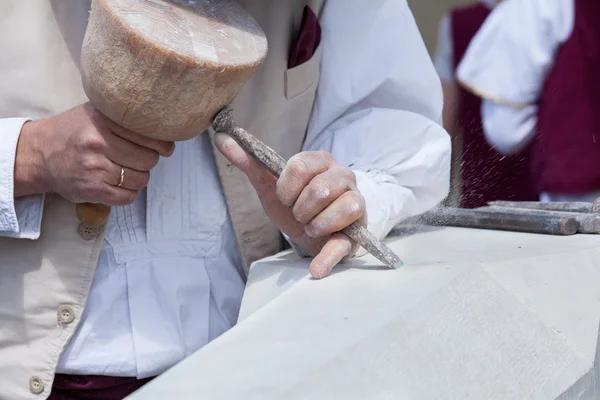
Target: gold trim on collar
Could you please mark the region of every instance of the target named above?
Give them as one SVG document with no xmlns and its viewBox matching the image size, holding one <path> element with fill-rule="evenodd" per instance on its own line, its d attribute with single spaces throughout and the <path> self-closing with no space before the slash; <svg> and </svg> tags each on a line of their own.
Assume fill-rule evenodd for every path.
<svg viewBox="0 0 600 400">
<path fill-rule="evenodd" d="M 458 83 L 466 89 L 479 97 L 493 102 L 499 104 L 504 105 L 515 108 L 520 109 L 526 108 L 528 106 L 532 103 L 520 102 L 514 102 L 500 98 L 500 97 L 496 96 L 478 89 L 458 79 Z"/>
</svg>

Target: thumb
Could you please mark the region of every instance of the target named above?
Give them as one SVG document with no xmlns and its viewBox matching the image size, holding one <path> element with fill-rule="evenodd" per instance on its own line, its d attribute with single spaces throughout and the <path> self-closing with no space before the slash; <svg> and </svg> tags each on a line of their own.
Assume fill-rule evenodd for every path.
<svg viewBox="0 0 600 400">
<path fill-rule="evenodd" d="M 215 132 L 213 139 L 218 150 L 224 155 L 226 159 L 239 169 L 245 173 L 253 184 L 262 179 L 267 172 L 262 165 L 251 156 L 230 136 L 221 132 Z"/>
</svg>

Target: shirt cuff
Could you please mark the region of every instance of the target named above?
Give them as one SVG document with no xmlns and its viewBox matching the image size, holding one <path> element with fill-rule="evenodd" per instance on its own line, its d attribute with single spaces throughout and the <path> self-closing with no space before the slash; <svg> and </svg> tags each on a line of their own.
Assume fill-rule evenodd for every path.
<svg viewBox="0 0 600 400">
<path fill-rule="evenodd" d="M 9 118 L 0 120 L 0 134 L 3 139 L 0 143 L 0 237 L 7 237 L 29 239 L 38 239 L 40 234 L 44 195 L 35 195 L 22 197 L 18 199 L 14 199 L 14 169 L 17 146 L 22 127 L 31 118 Z"/>
<path fill-rule="evenodd" d="M 409 190 L 398 185 L 395 181 L 394 177 L 382 171 L 371 171 L 367 172 L 360 170 L 352 170 L 355 174 L 358 188 L 365 200 L 367 210 L 368 224 L 368 229 L 377 239 L 381 240 L 385 239 L 394 226 L 403 220 L 412 216 L 404 210 L 397 212 L 398 207 L 398 203 L 406 203 L 402 200 L 409 196 Z M 295 252 L 301 257 L 310 257 L 310 254 L 300 246 L 295 243 L 286 235 L 282 233 Z M 368 253 L 362 246 L 357 252 L 356 257 L 361 257 Z M 386 200 L 391 200 L 391 202 L 386 202 Z"/>
<path fill-rule="evenodd" d="M 534 139 L 536 133 L 538 108 L 537 105 L 531 105 L 521 109 L 507 106 L 486 100 L 482 100 L 481 113 L 484 131 L 484 135 L 489 144 L 498 152 L 503 155 L 508 156 L 516 154 L 526 148 Z"/>
</svg>

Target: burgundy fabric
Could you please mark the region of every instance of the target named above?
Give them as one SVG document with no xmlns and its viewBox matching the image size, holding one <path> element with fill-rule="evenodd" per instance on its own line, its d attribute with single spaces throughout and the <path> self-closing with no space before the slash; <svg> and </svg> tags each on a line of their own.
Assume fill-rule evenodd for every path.
<svg viewBox="0 0 600 400">
<path fill-rule="evenodd" d="M 52 390 L 48 400 L 119 400 L 123 399 L 153 379 L 154 378 L 148 378 L 141 380 L 134 378 L 99 376 L 81 376 L 56 374 Z"/>
<path fill-rule="evenodd" d="M 538 131 L 533 147 L 533 159 L 532 166 L 533 174 L 538 190 L 551 193 L 568 194 L 584 194 L 600 189 L 600 2 L 596 0 L 575 0 L 575 22 L 573 32 L 565 44 L 558 50 L 553 67 L 549 72 L 539 102 Z"/>
<path fill-rule="evenodd" d="M 461 87 L 459 87 L 459 121 L 462 143 L 461 202 L 460 206 L 466 208 L 485 206 L 489 201 L 500 200 L 525 201 L 535 201 L 539 198 L 532 181 L 530 172 L 529 149 L 519 154 L 508 157 L 503 156 L 494 150 L 487 142 L 483 132 L 481 112 L 481 98 Z M 451 25 L 453 45 L 454 68 L 456 68 L 464 56 L 469 44 L 490 13 L 490 9 L 480 3 L 454 9 L 451 14 Z"/>
<path fill-rule="evenodd" d="M 298 35 L 291 48 L 288 63 L 288 68 L 293 68 L 307 62 L 311 58 L 321 42 L 321 27 L 317 17 L 313 10 L 309 6 L 305 6 Z"/>
</svg>

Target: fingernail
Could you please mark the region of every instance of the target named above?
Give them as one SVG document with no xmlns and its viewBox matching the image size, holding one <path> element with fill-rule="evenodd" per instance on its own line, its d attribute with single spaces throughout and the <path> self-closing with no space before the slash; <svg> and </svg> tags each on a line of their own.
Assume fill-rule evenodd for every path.
<svg viewBox="0 0 600 400">
<path fill-rule="evenodd" d="M 313 269 L 313 277 L 315 277 L 317 279 L 321 279 L 325 276 L 326 270 L 324 267 L 320 266 L 315 266 Z"/>
</svg>

